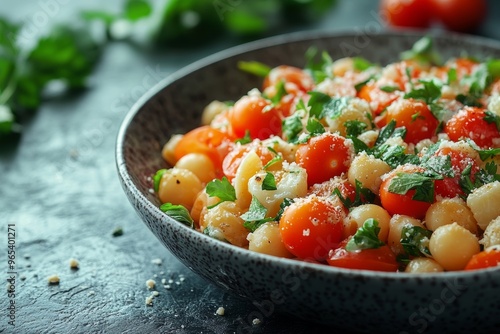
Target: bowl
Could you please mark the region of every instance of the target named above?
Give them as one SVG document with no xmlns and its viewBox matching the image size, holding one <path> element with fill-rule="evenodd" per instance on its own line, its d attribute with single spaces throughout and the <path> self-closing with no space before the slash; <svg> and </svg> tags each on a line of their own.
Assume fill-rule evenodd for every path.
<svg viewBox="0 0 500 334">
<path fill-rule="evenodd" d="M 500 320 L 497 315 L 500 308 L 500 268 L 477 271 L 428 274 L 386 273 L 358 270 L 349 270 L 255 253 L 211 238 L 171 219 L 159 210 L 159 201 L 151 191 L 151 177 L 159 168 L 166 168 L 160 153 L 163 145 L 172 134 L 185 132 L 199 125 L 202 109 L 213 100 L 235 100 L 253 88 L 261 86 L 261 79 L 237 69 L 238 61 L 259 61 L 271 66 L 286 64 L 304 68 L 306 50 L 312 46 L 328 52 L 335 59 L 347 56 L 362 56 L 373 62 L 384 64 L 398 59 L 400 52 L 408 49 L 422 36 L 422 32 L 385 32 L 371 35 L 354 33 L 298 33 L 270 38 L 238 46 L 203 59 L 173 74 L 154 87 L 134 105 L 124 119 L 117 138 L 116 153 L 117 169 L 122 186 L 129 200 L 146 225 L 171 253 L 193 271 L 214 284 L 253 302 L 265 318 L 275 312 L 282 312 L 310 321 L 357 332 L 410 333 L 435 332 L 491 331 L 500 328 Z M 445 58 L 467 54 L 482 58 L 500 57 L 500 43 L 482 38 L 448 33 L 432 35 L 435 49 Z"/>
</svg>

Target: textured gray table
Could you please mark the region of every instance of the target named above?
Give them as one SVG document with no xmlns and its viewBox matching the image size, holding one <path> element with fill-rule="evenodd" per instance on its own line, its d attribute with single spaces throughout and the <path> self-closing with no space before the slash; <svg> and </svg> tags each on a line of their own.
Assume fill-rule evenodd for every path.
<svg viewBox="0 0 500 334">
<path fill-rule="evenodd" d="M 154 84 L 170 73 L 196 60 L 238 43 L 234 40 L 221 40 L 197 48 L 156 51 L 141 50 L 124 43 L 116 43 L 108 47 L 91 81 L 91 88 L 82 94 L 46 102 L 25 127 L 21 140 L 0 150 L 0 248 L 4 250 L 0 264 L 2 280 L 9 279 L 6 252 L 8 243 L 7 228 L 9 223 L 16 230 L 15 298 L 7 298 L 6 288 L 0 295 L 0 332 L 13 333 L 301 333 L 335 331 L 256 307 L 249 301 L 243 301 L 199 278 L 176 259 L 161 245 L 139 219 L 128 202 L 119 184 L 114 161 L 114 144 L 119 125 L 131 105 Z M 310 29 L 368 31 L 380 24 L 376 16 L 376 0 L 352 1 L 343 0 L 324 20 L 308 27 L 291 27 L 287 31 Z M 30 1 L 2 0 L 0 14 L 32 24 L 47 3 L 55 4 L 49 14 L 51 22 L 69 20 L 79 7 L 94 8 L 102 4 L 95 0 L 76 5 L 67 1 L 52 0 Z M 500 12 L 498 2 L 493 2 L 488 18 L 478 34 L 500 40 L 500 25 L 494 16 Z M 155 279 L 159 293 L 152 307 L 145 306 L 145 298 L 151 294 L 144 283 L 149 279 Z M 15 300 L 15 327 L 9 324 L 9 302 Z M 60 285 L 48 285 L 47 277 L 54 274 L 60 276 Z M 80 265 L 78 270 L 70 269 L 69 258 L 77 259 Z M 113 237 L 112 231 L 119 226 L 123 228 L 123 236 Z M 223 316 L 215 314 L 219 307 L 226 308 Z M 262 321 L 257 325 L 251 323 L 256 317 Z M 103 4 L 111 8 L 117 4 Z M 47 27 L 39 24 L 40 31 Z"/>
</svg>

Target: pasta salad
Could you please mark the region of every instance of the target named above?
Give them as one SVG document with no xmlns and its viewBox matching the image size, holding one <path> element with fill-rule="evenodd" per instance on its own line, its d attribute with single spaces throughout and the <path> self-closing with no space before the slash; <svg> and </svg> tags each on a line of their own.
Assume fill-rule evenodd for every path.
<svg viewBox="0 0 500 334">
<path fill-rule="evenodd" d="M 233 103 L 216 101 L 209 104 L 203 112 L 200 126 L 184 134 L 173 135 L 160 152 L 169 166 L 158 171 L 152 178 L 154 189 L 166 214 L 210 237 L 260 253 L 352 269 L 417 273 L 481 269 L 498 265 L 500 261 L 500 88 L 500 59 L 483 60 L 462 56 L 442 61 L 433 49 L 431 37 L 423 37 L 409 50 L 402 53 L 399 61 L 383 65 L 374 64 L 361 57 L 348 57 L 334 60 L 326 53 L 311 48 L 307 53 L 305 68 L 283 65 L 271 68 L 258 62 L 241 62 L 241 69 L 263 77 L 262 86 L 253 89 Z"/>
</svg>

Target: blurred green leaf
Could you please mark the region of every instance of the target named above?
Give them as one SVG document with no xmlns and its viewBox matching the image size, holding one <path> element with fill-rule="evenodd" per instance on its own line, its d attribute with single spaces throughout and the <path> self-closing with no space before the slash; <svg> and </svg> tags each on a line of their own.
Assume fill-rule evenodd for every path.
<svg viewBox="0 0 500 334">
<path fill-rule="evenodd" d="M 125 7 L 125 18 L 131 21 L 136 21 L 143 18 L 147 17 L 151 14 L 152 10 L 151 6 L 148 1 L 142 0 L 127 0 Z"/>
</svg>

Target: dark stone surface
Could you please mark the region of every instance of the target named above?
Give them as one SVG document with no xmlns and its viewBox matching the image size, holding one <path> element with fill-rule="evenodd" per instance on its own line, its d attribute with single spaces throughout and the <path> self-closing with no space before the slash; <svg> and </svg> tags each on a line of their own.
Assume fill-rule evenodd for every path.
<svg viewBox="0 0 500 334">
<path fill-rule="evenodd" d="M 0 247 L 5 250 L 0 265 L 3 281 L 9 278 L 6 253 L 8 224 L 15 224 L 16 237 L 15 284 L 15 299 L 8 299 L 5 287 L 0 299 L 0 333 L 293 333 L 338 332 L 276 313 L 271 309 L 260 309 L 249 301 L 241 300 L 210 284 L 190 271 L 167 251 L 139 219 L 126 198 L 119 184 L 114 161 L 114 146 L 118 127 L 131 105 L 152 86 L 165 76 L 194 61 L 240 42 L 235 40 L 221 40 L 191 49 L 142 50 L 125 43 L 116 43 L 109 46 L 91 81 L 89 90 L 79 95 L 45 102 L 43 106 L 25 126 L 23 135 L 19 142 L 2 148 L 0 154 Z M 290 27 L 286 31 L 310 29 L 348 29 L 362 32 L 377 27 L 376 0 L 352 1 L 343 0 L 325 19 L 311 26 Z M 93 8 L 101 5 L 113 9 L 116 4 L 93 0 L 77 5 L 72 2 L 55 0 L 27 1 L 2 0 L 0 14 L 31 24 L 36 23 L 37 13 L 47 11 L 46 3 L 58 4 L 49 13 L 51 23 L 70 20 L 80 7 Z M 499 14 L 499 2 L 492 2 L 488 18 L 478 34 L 500 40 L 500 26 L 494 16 Z M 145 306 L 145 298 L 151 294 L 144 283 L 149 279 L 156 279 L 158 294 L 151 307 Z M 8 324 L 8 305 L 11 300 L 16 300 L 15 327 Z M 47 276 L 59 274 L 59 285 L 48 285 Z M 81 265 L 78 270 L 70 269 L 69 258 L 76 258 Z M 119 226 L 123 228 L 123 236 L 113 237 L 112 231 Z M 219 306 L 225 307 L 225 316 L 214 314 Z M 41 32 L 48 26 L 40 23 L 36 31 Z M 251 325 L 254 318 L 260 318 L 260 325 Z M 162 259 L 161 265 L 151 263 L 155 259 Z M 165 278 L 169 289 L 160 284 Z"/>
</svg>

